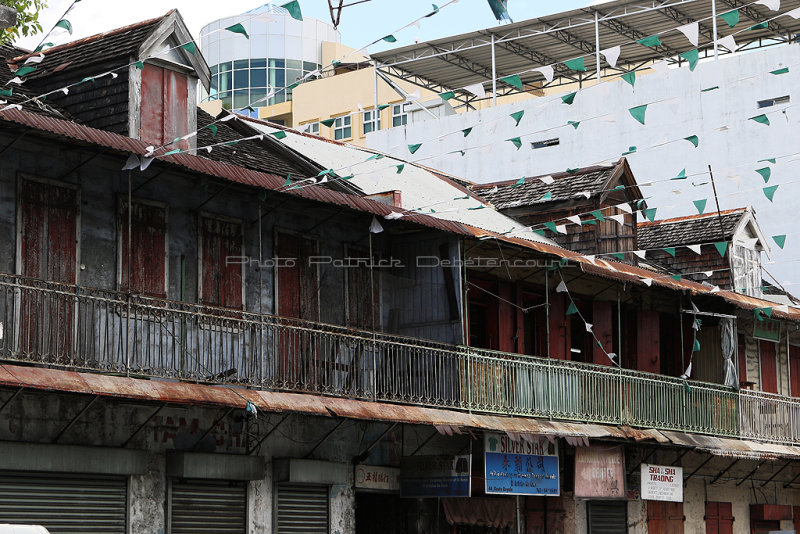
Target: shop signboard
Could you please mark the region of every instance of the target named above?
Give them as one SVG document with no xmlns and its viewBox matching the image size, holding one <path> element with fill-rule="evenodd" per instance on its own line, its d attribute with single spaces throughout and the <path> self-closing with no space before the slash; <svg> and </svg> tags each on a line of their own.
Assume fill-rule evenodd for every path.
<svg viewBox="0 0 800 534">
<path fill-rule="evenodd" d="M 515 441 L 505 434 L 485 433 L 484 443 L 485 451 L 485 490 L 487 494 L 520 495 L 546 495 L 559 496 L 559 460 L 557 446 L 546 439 L 538 442 L 523 440 Z"/>
<path fill-rule="evenodd" d="M 373 466 L 359 464 L 355 466 L 355 488 L 358 490 L 366 490 L 396 493 L 400 491 L 400 469 L 391 467 L 379 466 Z"/>
<path fill-rule="evenodd" d="M 763 318 L 763 320 L 754 322 L 754 332 L 753 337 L 757 339 L 775 342 L 780 342 L 780 322 L 776 320 Z"/>
<path fill-rule="evenodd" d="M 625 459 L 623 446 L 602 446 L 595 445 L 587 447 L 579 447 L 575 449 L 575 498 L 609 498 L 620 499 L 626 497 L 625 484 Z"/>
<path fill-rule="evenodd" d="M 441 497 L 471 497 L 471 491 L 470 479 L 471 473 L 471 455 L 461 455 L 457 456 L 445 455 L 437 455 L 433 456 L 414 456 L 404 457 L 401 462 L 400 485 L 401 497 L 408 498 Z"/>
<path fill-rule="evenodd" d="M 683 502 L 683 473 L 681 467 L 653 465 L 649 464 L 641 464 L 641 499 L 647 500 L 679 502 Z"/>
</svg>

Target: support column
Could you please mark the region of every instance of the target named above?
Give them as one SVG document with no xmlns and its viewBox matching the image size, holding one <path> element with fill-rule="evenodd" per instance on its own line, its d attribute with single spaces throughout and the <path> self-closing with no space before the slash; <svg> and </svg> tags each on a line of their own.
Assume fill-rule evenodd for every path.
<svg viewBox="0 0 800 534">
<path fill-rule="evenodd" d="M 712 6 L 712 14 L 713 36 L 713 40 L 714 56 L 715 62 L 718 58 L 718 46 L 717 41 L 718 35 L 717 22 L 716 0 L 711 0 Z"/>
<path fill-rule="evenodd" d="M 601 80 L 601 70 L 600 47 L 599 24 L 599 13 L 595 10 L 595 41 L 596 71 L 596 75 L 598 84 Z"/>
<path fill-rule="evenodd" d="M 497 106 L 497 81 L 496 66 L 495 43 L 495 37 L 493 33 L 491 36 L 491 50 L 492 72 L 492 79 L 493 101 L 493 106 Z"/>
</svg>

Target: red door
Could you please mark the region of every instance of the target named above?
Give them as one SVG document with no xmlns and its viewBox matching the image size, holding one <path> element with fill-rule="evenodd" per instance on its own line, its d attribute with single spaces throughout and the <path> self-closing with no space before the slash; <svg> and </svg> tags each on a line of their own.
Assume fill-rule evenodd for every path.
<svg viewBox="0 0 800 534">
<path fill-rule="evenodd" d="M 790 380 L 791 396 L 796 397 L 800 397 L 800 347 L 796 346 L 790 345 L 789 349 L 790 361 Z"/>
<path fill-rule="evenodd" d="M 140 139 L 158 146 L 166 144 L 188 133 L 188 79 L 186 75 L 146 63 L 142 70 Z M 183 140 L 171 146 L 178 148 L 189 149 L 189 140 Z"/>
<path fill-rule="evenodd" d="M 20 220 L 19 249 L 20 274 L 31 279 L 70 284 L 76 284 L 78 206 L 79 194 L 77 189 L 23 179 L 20 183 L 19 199 Z M 35 360 L 66 363 L 72 355 L 75 298 L 67 295 L 72 291 L 62 286 L 56 286 L 58 293 L 41 289 L 24 288 L 21 292 L 21 325 L 18 350 L 25 357 Z M 43 286 L 32 280 L 23 282 L 25 286 Z"/>
<path fill-rule="evenodd" d="M 201 284 L 200 299 L 201 304 L 238 309 L 243 308 L 243 271 L 242 267 L 243 249 L 243 232 L 242 223 L 210 217 L 200 217 L 200 242 L 201 254 L 200 277 Z"/>
<path fill-rule="evenodd" d="M 166 298 L 166 207 L 133 202 L 131 213 L 128 212 L 127 202 L 123 202 L 120 212 L 119 236 L 120 250 L 120 291 L 162 298 Z"/>
<path fill-rule="evenodd" d="M 648 530 L 649 534 L 683 534 L 684 530 L 683 502 L 648 501 Z"/>
<path fill-rule="evenodd" d="M 279 260 L 279 265 L 276 270 L 277 286 L 277 314 L 282 317 L 319 321 L 319 283 L 317 266 L 311 263 L 311 258 L 317 254 L 317 240 L 280 232 L 276 239 L 276 255 Z M 313 334 L 295 321 L 286 320 L 286 327 L 277 332 L 280 337 L 280 367 L 278 372 L 280 380 L 289 387 L 315 388 L 321 381 L 319 362 L 314 347 L 316 346 Z"/>
<path fill-rule="evenodd" d="M 705 511 L 706 527 L 706 534 L 732 534 L 733 523 L 734 519 L 732 515 L 732 504 L 728 502 L 707 502 Z"/>
<path fill-rule="evenodd" d="M 761 390 L 765 392 L 774 393 L 778 393 L 777 376 L 777 366 L 775 348 L 774 342 L 760 340 L 760 358 L 761 380 Z"/>
</svg>

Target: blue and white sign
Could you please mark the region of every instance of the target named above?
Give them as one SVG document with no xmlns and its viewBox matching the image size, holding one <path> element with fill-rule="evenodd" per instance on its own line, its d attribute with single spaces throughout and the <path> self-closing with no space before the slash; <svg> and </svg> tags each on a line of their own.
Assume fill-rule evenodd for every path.
<svg viewBox="0 0 800 534">
<path fill-rule="evenodd" d="M 555 496 L 560 495 L 558 448 L 547 440 L 533 442 L 524 440 L 514 441 L 506 435 L 486 433 L 485 438 L 485 490 L 487 494 Z"/>
<path fill-rule="evenodd" d="M 404 457 L 401 461 L 400 487 L 401 497 L 408 498 L 443 497 L 471 497 L 471 455 L 462 455 L 460 456 L 422 456 Z"/>
</svg>

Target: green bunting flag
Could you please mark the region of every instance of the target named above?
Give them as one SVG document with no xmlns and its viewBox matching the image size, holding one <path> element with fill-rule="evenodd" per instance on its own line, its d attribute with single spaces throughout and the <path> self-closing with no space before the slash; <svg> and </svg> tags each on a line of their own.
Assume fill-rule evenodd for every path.
<svg viewBox="0 0 800 534">
<path fill-rule="evenodd" d="M 568 121 L 568 124 L 572 126 L 575 130 L 576 129 L 579 127 L 580 123 L 580 121 Z"/>
<path fill-rule="evenodd" d="M 13 92 L 13 88 L 9 88 L 11 89 L 6 89 L 0 90 L 0 97 L 8 97 L 12 96 Z"/>
<path fill-rule="evenodd" d="M 689 64 L 690 71 L 694 70 L 699 60 L 699 53 L 697 49 L 695 49 L 679 54 L 679 57 L 687 60 Z"/>
<path fill-rule="evenodd" d="M 715 242 L 714 245 L 721 257 L 724 257 L 726 253 L 728 246 L 728 242 L 724 241 L 720 242 Z"/>
<path fill-rule="evenodd" d="M 277 132 L 273 132 L 269 135 L 275 136 L 274 137 L 279 140 L 287 137 L 287 135 L 285 131 L 275 131 Z"/>
<path fill-rule="evenodd" d="M 754 25 L 748 28 L 749 31 L 755 30 L 766 29 L 769 27 L 768 22 L 765 21 Z"/>
<path fill-rule="evenodd" d="M 566 313 L 567 316 L 578 313 L 578 310 L 574 302 L 570 302 L 570 304 Z"/>
<path fill-rule="evenodd" d="M 288 174 L 286 180 L 283 185 L 283 187 L 287 187 L 292 185 L 291 176 L 291 174 Z"/>
<path fill-rule="evenodd" d="M 599 221 L 602 222 L 606 221 L 603 215 L 601 210 L 596 210 L 592 211 L 589 213 Z"/>
<path fill-rule="evenodd" d="M 206 127 L 211 131 L 212 135 L 212 139 L 215 138 L 216 134 L 217 134 L 218 128 L 217 126 L 213 124 L 210 124 Z"/>
<path fill-rule="evenodd" d="M 517 187 L 521 186 L 525 184 L 525 177 L 522 177 L 514 183 L 511 187 Z"/>
<path fill-rule="evenodd" d="M 695 339 L 693 345 L 693 352 L 697 352 L 701 350 L 701 348 L 699 340 Z"/>
<path fill-rule="evenodd" d="M 56 23 L 55 28 L 62 28 L 68 31 L 70 35 L 73 33 L 73 29 L 71 23 L 66 19 L 62 19 Z"/>
<path fill-rule="evenodd" d="M 552 200 L 552 193 L 551 191 L 547 191 L 541 198 L 540 201 L 547 201 Z"/>
<path fill-rule="evenodd" d="M 755 318 L 760 322 L 763 322 L 765 316 L 771 319 L 772 315 L 772 307 L 766 307 L 764 308 L 755 308 L 754 311 Z"/>
<path fill-rule="evenodd" d="M 766 197 L 772 202 L 773 202 L 773 198 L 776 191 L 779 185 L 775 185 L 773 186 L 763 188 L 763 191 Z"/>
<path fill-rule="evenodd" d="M 626 73 L 621 76 L 622 80 L 623 80 L 631 85 L 632 87 L 635 86 L 636 77 L 636 73 L 635 71 L 631 71 Z"/>
<path fill-rule="evenodd" d="M 719 15 L 719 19 L 720 18 L 727 23 L 730 28 L 735 27 L 738 23 L 740 18 L 738 9 L 735 9 L 728 12 Z"/>
<path fill-rule="evenodd" d="M 566 171 L 567 173 L 572 175 L 573 174 L 578 173 L 576 172 L 580 169 L 578 168 L 567 168 Z"/>
<path fill-rule="evenodd" d="M 389 35 L 383 37 L 382 39 L 383 41 L 391 43 L 395 43 L 397 40 L 393 35 L 389 34 Z"/>
<path fill-rule="evenodd" d="M 637 106 L 629 109 L 629 112 L 633 118 L 639 122 L 643 125 L 645 124 L 645 115 L 647 108 L 647 104 Z"/>
<path fill-rule="evenodd" d="M 165 156 L 182 153 L 183 151 L 183 149 L 176 149 L 163 154 Z"/>
<path fill-rule="evenodd" d="M 693 201 L 694 204 L 700 215 L 704 213 L 706 207 L 707 201 L 707 199 L 699 199 L 701 200 L 697 200 Z"/>
<path fill-rule="evenodd" d="M 410 144 L 409 143 L 408 148 L 411 154 L 413 154 L 417 152 L 422 145 L 421 143 L 416 143 L 418 144 Z"/>
<path fill-rule="evenodd" d="M 665 252 L 670 255 L 670 256 L 675 257 L 676 253 L 676 248 L 674 247 L 665 247 L 667 248 L 663 248 L 664 252 Z"/>
<path fill-rule="evenodd" d="M 635 146 L 630 146 L 629 149 L 621 154 L 623 156 L 629 155 L 636 152 L 637 151 L 637 147 Z"/>
<path fill-rule="evenodd" d="M 397 174 L 401 174 L 403 172 L 405 165 L 406 164 L 400 164 L 396 166 L 397 170 L 396 172 Z"/>
<path fill-rule="evenodd" d="M 383 158 L 385 156 L 381 154 L 373 154 L 364 161 L 378 160 Z"/>
<path fill-rule="evenodd" d="M 587 70 L 585 66 L 584 57 L 579 57 L 574 59 L 570 60 L 564 62 L 565 65 L 572 70 L 580 72 L 584 72 Z"/>
<path fill-rule="evenodd" d="M 777 75 L 785 74 L 789 72 L 789 68 L 788 67 L 784 67 L 776 70 L 770 71 L 770 74 Z"/>
<path fill-rule="evenodd" d="M 552 222 L 549 221 L 544 223 L 544 226 L 552 232 L 555 233 L 557 233 L 556 223 Z"/>
<path fill-rule="evenodd" d="M 238 23 L 233 25 L 226 28 L 224 29 L 233 33 L 238 33 L 244 35 L 249 40 L 249 36 L 243 25 L 240 23 Z"/>
<path fill-rule="evenodd" d="M 767 162 L 772 164 L 776 164 L 776 158 L 768 158 L 764 159 L 758 160 L 758 162 Z"/>
<path fill-rule="evenodd" d="M 671 278 L 676 281 L 680 282 L 682 279 L 682 275 L 678 274 L 674 275 L 671 275 Z"/>
<path fill-rule="evenodd" d="M 763 124 L 768 126 L 770 125 L 770 121 L 768 117 L 764 114 L 759 115 L 754 117 L 750 117 L 749 120 L 752 120 L 758 123 Z"/>
<path fill-rule="evenodd" d="M 513 75 L 500 78 L 500 81 L 512 86 L 519 90 L 523 90 L 523 86 L 519 75 Z"/>
<path fill-rule="evenodd" d="M 574 101 L 577 92 L 573 92 L 568 94 L 561 97 L 562 103 L 569 105 L 571 105 Z"/>
<path fill-rule="evenodd" d="M 447 92 L 441 93 L 439 95 L 442 100 L 447 101 L 453 98 L 454 98 L 455 94 L 452 90 Z"/>
<path fill-rule="evenodd" d="M 776 244 L 780 249 L 783 249 L 785 244 L 786 239 L 786 235 L 774 235 L 776 236 L 772 236 L 772 238 Z"/>
<path fill-rule="evenodd" d="M 701 89 L 701 92 L 708 92 L 716 90 L 720 89 L 719 88 L 719 86 L 712 86 L 714 87 L 710 87 L 703 89 Z"/>
<path fill-rule="evenodd" d="M 299 2 L 296 0 L 287 3 L 281 6 L 288 11 L 291 17 L 297 20 L 302 21 L 303 19 Z"/>
<path fill-rule="evenodd" d="M 621 261 L 625 261 L 625 257 L 624 253 L 614 253 L 613 255 L 618 259 Z"/>
<path fill-rule="evenodd" d="M 697 148 L 699 144 L 699 137 L 696 135 L 690 135 L 692 136 L 685 137 L 684 140 L 688 141 L 693 144 L 695 148 Z"/>
<path fill-rule="evenodd" d="M 190 53 L 190 54 L 195 55 L 196 53 L 196 46 L 194 42 L 189 42 L 184 44 L 179 48 L 182 48 Z"/>
<path fill-rule="evenodd" d="M 436 4 L 432 4 L 432 12 L 428 13 L 430 14 L 425 15 L 425 19 L 426 18 L 430 17 L 439 13 L 439 8 Z"/>
<path fill-rule="evenodd" d="M 331 65 L 335 68 L 339 67 L 341 65 L 341 61 L 336 59 L 334 59 L 333 61 L 332 59 Z"/>
<path fill-rule="evenodd" d="M 53 47 L 55 43 L 49 42 L 39 45 L 34 51 L 34 53 L 36 53 L 40 52 L 46 47 Z"/>
<path fill-rule="evenodd" d="M 510 117 L 514 119 L 515 121 L 515 126 L 518 126 L 525 112 L 524 110 L 521 110 L 510 114 Z"/>
<path fill-rule="evenodd" d="M 676 177 L 670 179 L 673 180 L 679 180 L 686 179 L 686 170 L 684 167 Z"/>
<path fill-rule="evenodd" d="M 473 127 L 468 127 L 470 128 L 463 129 L 462 132 L 464 137 L 466 137 L 470 134 L 473 129 Z"/>
<path fill-rule="evenodd" d="M 644 210 L 643 209 L 643 213 L 646 218 L 652 222 L 654 221 L 656 215 L 657 209 L 658 208 L 649 208 Z"/>
<path fill-rule="evenodd" d="M 659 35 L 653 35 L 637 40 L 637 43 L 641 44 L 648 47 L 654 47 L 661 46 L 662 44 L 658 36 Z"/>
<path fill-rule="evenodd" d="M 135 67 L 140 70 L 142 70 L 144 66 L 144 64 L 142 61 L 138 61 L 135 63 Z"/>
<path fill-rule="evenodd" d="M 378 106 L 378 110 L 381 111 L 391 106 L 390 104 L 383 104 Z"/>
<path fill-rule="evenodd" d="M 15 71 L 14 75 L 20 77 L 31 73 L 37 70 L 37 68 L 32 66 L 23 66 Z"/>
<path fill-rule="evenodd" d="M 771 176 L 771 169 L 768 167 L 762 167 L 764 168 L 756 169 L 755 173 L 756 172 L 761 175 L 765 183 L 768 183 Z"/>
<path fill-rule="evenodd" d="M 520 137 L 514 137 L 516 138 L 511 138 L 506 140 L 512 142 L 518 151 L 520 149 L 522 144 L 521 139 Z"/>
<path fill-rule="evenodd" d="M 336 119 L 330 118 L 332 119 L 328 119 L 320 121 L 321 124 L 325 126 L 330 128 L 334 124 L 335 120 Z"/>
</svg>

